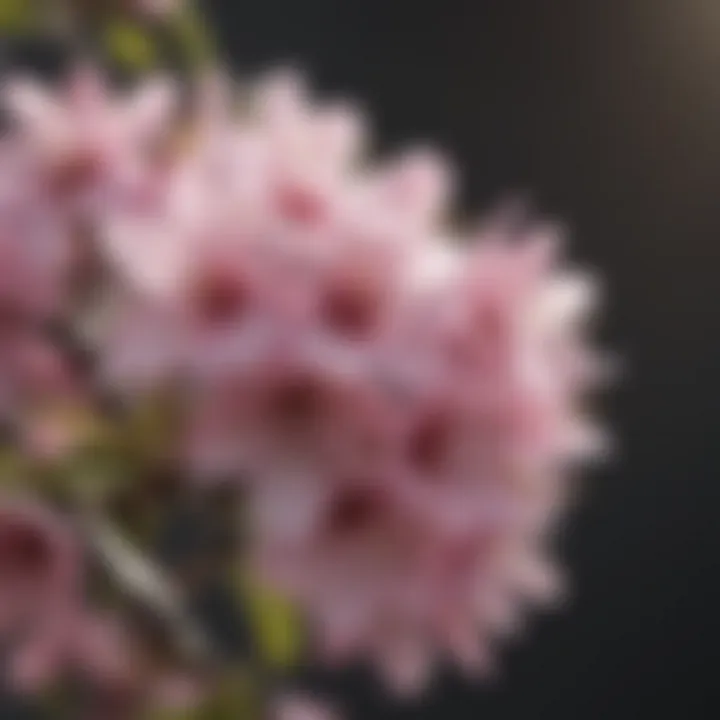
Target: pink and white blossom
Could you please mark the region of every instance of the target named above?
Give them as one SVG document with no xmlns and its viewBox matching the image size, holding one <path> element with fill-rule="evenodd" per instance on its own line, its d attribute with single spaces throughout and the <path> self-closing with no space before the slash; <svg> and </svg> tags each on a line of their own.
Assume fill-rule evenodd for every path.
<svg viewBox="0 0 720 720">
<path fill-rule="evenodd" d="M 168 131 L 175 103 L 174 91 L 171 82 L 155 77 L 127 96 L 112 91 L 99 72 L 88 66 L 79 66 L 67 79 L 63 88 L 51 90 L 30 77 L 15 77 L 8 81 L 3 96 L 4 104 L 15 122 L 14 142 L 21 144 L 26 159 L 36 171 L 39 186 L 50 200 L 66 210 L 88 209 L 101 200 L 130 196 L 145 179 L 153 145 Z"/>
<path fill-rule="evenodd" d="M 554 600 L 562 586 L 545 542 L 567 491 L 567 466 L 597 450 L 598 434 L 580 413 L 584 392 L 594 384 L 600 363 L 583 336 L 584 321 L 592 311 L 593 279 L 561 268 L 557 227 L 499 219 L 447 248 L 445 226 L 454 174 L 437 155 L 421 149 L 380 167 L 359 163 L 365 125 L 357 111 L 315 103 L 295 75 L 268 78 L 251 96 L 251 113 L 238 117 L 220 84 L 189 156 L 177 168 L 165 200 L 149 218 L 121 214 L 112 223 L 107 246 L 130 299 L 105 351 L 117 379 L 183 377 L 191 391 L 188 449 L 198 471 L 234 473 L 247 485 L 258 570 L 301 603 L 315 629 L 320 649 L 332 657 L 370 655 L 393 683 L 407 688 L 421 685 L 438 659 L 449 656 L 477 672 L 490 668 L 494 638 L 521 620 L 525 606 Z M 151 249 L 143 262 L 137 242 Z"/>
<path fill-rule="evenodd" d="M 22 689 L 34 689 L 48 683 L 64 670 L 64 661 L 78 620 L 81 603 L 82 556 L 79 544 L 70 525 L 66 520 L 33 501 L 6 499 L 0 504 L 0 638 L 10 646 L 10 677 Z"/>
<path fill-rule="evenodd" d="M 365 160 L 369 132 L 363 113 L 349 104 L 317 101 L 296 74 L 275 74 L 249 89 L 246 111 L 235 110 L 234 88 L 220 77 L 205 78 L 188 134 L 174 156 L 158 162 L 158 145 L 172 136 L 173 90 L 163 81 L 150 82 L 128 99 L 114 94 L 94 71 L 82 67 L 59 93 L 26 82 L 10 84 L 6 98 L 17 123 L 0 158 L 0 311 L 1 400 L 16 394 L 47 398 L 62 384 L 63 363 L 31 328 L 67 307 L 70 271 L 78 261 L 70 238 L 89 223 L 92 246 L 110 271 L 104 301 L 84 310 L 93 318 L 82 330 L 99 354 L 101 382 L 131 399 L 162 388 L 177 389 L 185 401 L 177 458 L 202 485 L 222 473 L 244 486 L 249 507 L 251 560 L 257 572 L 296 601 L 307 615 L 323 658 L 371 658 L 394 687 L 411 691 L 423 686 L 437 662 L 448 657 L 472 673 L 490 671 L 498 638 L 518 627 L 529 609 L 561 598 L 562 576 L 552 559 L 550 539 L 571 489 L 570 468 L 602 450 L 602 437 L 582 406 L 605 368 L 585 334 L 596 300 L 595 280 L 563 265 L 559 227 L 502 216 L 464 235 L 448 229 L 456 172 L 439 153 L 422 147 L 380 164 Z M 42 511 L 0 512 L 0 571 L 13 581 L 0 583 L 0 634 L 14 626 L 40 632 L 17 656 L 18 676 L 35 683 L 62 657 L 122 686 L 128 667 L 112 624 L 87 620 L 69 647 L 56 618 L 72 611 L 78 562 L 71 539 Z M 47 608 L 49 594 L 61 600 Z"/>
<path fill-rule="evenodd" d="M 273 700 L 270 714 L 271 720 L 338 720 L 340 716 L 335 709 L 313 697 L 307 694 L 295 693 L 291 694 L 287 693 Z"/>
</svg>

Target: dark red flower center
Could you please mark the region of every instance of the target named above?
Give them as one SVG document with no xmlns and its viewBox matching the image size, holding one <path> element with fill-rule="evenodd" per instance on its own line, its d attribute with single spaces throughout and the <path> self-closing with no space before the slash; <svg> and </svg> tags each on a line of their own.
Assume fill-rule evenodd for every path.
<svg viewBox="0 0 720 720">
<path fill-rule="evenodd" d="M 285 379 L 272 389 L 268 401 L 268 407 L 271 418 L 281 425 L 295 427 L 309 422 L 322 413 L 325 407 L 326 392 L 320 381 L 312 376 L 299 375 L 295 377 Z"/>
<path fill-rule="evenodd" d="M 43 533 L 34 527 L 11 523 L 6 527 L 0 529 L 0 575 L 6 577 L 20 574 L 29 575 L 41 572 L 50 562 L 51 551 L 46 538 Z"/>
<path fill-rule="evenodd" d="M 365 483 L 356 483 L 354 487 L 350 487 L 342 491 L 335 499 L 331 506 L 327 519 L 327 531 L 334 536 L 345 536 L 362 532 L 373 527 L 381 515 L 384 507 L 381 494 L 377 488 L 370 487 Z"/>
<path fill-rule="evenodd" d="M 408 456 L 411 463 L 418 470 L 428 475 L 441 473 L 449 456 L 452 437 L 452 426 L 449 418 L 442 412 L 432 412 L 423 417 L 411 433 L 408 445 Z"/>
<path fill-rule="evenodd" d="M 48 182 L 51 192 L 56 195 L 65 196 L 80 192 L 94 183 L 101 171 L 101 162 L 96 153 L 88 150 L 75 152 L 56 164 L 51 170 L 48 176 Z"/>
<path fill-rule="evenodd" d="M 327 291 L 321 301 L 320 310 L 321 319 L 328 328 L 345 336 L 356 338 L 361 337 L 368 337 L 377 326 L 380 308 L 379 298 L 371 289 L 355 285 L 338 283 Z"/>
<path fill-rule="evenodd" d="M 247 285 L 244 279 L 235 274 L 219 269 L 214 269 L 203 274 L 194 289 L 194 305 L 199 316 L 203 320 L 212 324 L 222 324 L 239 320 L 246 310 L 249 302 L 249 293 Z"/>
</svg>

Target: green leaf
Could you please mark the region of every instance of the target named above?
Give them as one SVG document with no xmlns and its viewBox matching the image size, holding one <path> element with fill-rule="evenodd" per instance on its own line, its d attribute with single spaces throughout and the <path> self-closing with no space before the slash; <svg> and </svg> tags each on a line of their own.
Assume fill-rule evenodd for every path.
<svg viewBox="0 0 720 720">
<path fill-rule="evenodd" d="M 202 712 L 198 717 L 204 720 L 234 720 L 238 718 L 249 718 L 256 717 L 257 713 L 253 711 L 257 704 L 256 694 L 250 678 L 245 673 L 229 673 L 221 680 L 215 693 L 208 703 L 203 705 Z"/>
<path fill-rule="evenodd" d="M 31 29 L 35 26 L 37 21 L 36 4 L 31 0 L 0 0 L 0 30 L 14 34 L 17 33 L 23 33 Z"/>
<path fill-rule="evenodd" d="M 200 69 L 205 67 L 216 59 L 216 54 L 212 37 L 206 22 L 199 12 L 193 7 L 193 3 L 184 3 L 179 13 L 174 18 L 171 30 L 174 35 L 186 62 L 194 69 Z"/>
<path fill-rule="evenodd" d="M 149 30 L 131 22 L 120 20 L 115 20 L 108 25 L 105 31 L 105 43 L 113 60 L 125 67 L 135 71 L 143 71 L 153 68 L 158 63 L 158 53 L 156 44 Z"/>
<path fill-rule="evenodd" d="M 4 492 L 14 491 L 22 487 L 29 472 L 29 468 L 27 458 L 23 454 L 12 448 L 2 448 L 0 451 L 0 490 Z"/>
<path fill-rule="evenodd" d="M 283 596 L 250 578 L 246 577 L 241 580 L 241 589 L 255 635 L 256 642 L 264 663 L 273 668 L 282 669 L 294 667 L 300 660 L 305 646 L 304 625 L 297 608 Z"/>
</svg>

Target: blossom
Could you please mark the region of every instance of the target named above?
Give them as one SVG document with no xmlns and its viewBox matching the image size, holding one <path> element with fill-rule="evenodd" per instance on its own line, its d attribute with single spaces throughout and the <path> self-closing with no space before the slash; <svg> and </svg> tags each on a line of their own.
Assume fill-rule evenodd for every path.
<svg viewBox="0 0 720 720">
<path fill-rule="evenodd" d="M 61 213 L 45 198 L 25 152 L 10 137 L 0 143 L 0 258 L 2 265 L 0 272 L 0 366 L 2 378 L 0 385 L 0 412 L 6 419 L 13 413 L 13 420 L 18 420 L 25 409 L 37 402 L 45 403 L 52 397 L 70 393 L 72 382 L 68 365 L 60 350 L 44 330 L 48 325 L 67 315 L 72 303 L 72 282 L 73 252 L 71 232 Z"/>
<path fill-rule="evenodd" d="M 192 571 L 170 579 L 134 551 L 112 525 L 110 508 L 160 507 L 168 496 L 155 486 L 189 484 L 163 511 L 176 513 L 222 479 L 243 502 L 243 556 L 258 580 L 285 594 L 305 615 L 318 659 L 331 663 L 359 660 L 372 662 L 391 688 L 404 693 L 421 691 L 444 660 L 475 676 L 492 672 L 502 637 L 520 630 L 529 612 L 562 600 L 566 581 L 552 551 L 553 536 L 573 490 L 575 466 L 605 451 L 605 439 L 587 405 L 607 368 L 587 332 L 599 300 L 595 277 L 567 265 L 562 227 L 509 209 L 461 231 L 451 222 L 458 175 L 448 156 L 429 146 L 409 147 L 386 159 L 371 158 L 369 118 L 354 102 L 316 97 L 298 72 L 275 72 L 239 88 L 219 72 L 202 77 L 182 105 L 172 81 L 157 75 L 127 92 L 116 90 L 95 66 L 82 63 L 55 89 L 18 75 L 8 79 L 0 99 L 11 126 L 0 142 L 0 418 L 18 430 L 13 449 L 29 464 L 28 479 L 62 478 L 70 507 L 89 509 L 75 479 L 127 452 L 120 465 L 129 482 L 101 482 L 82 525 L 34 498 L 0 500 L 0 641 L 14 686 L 31 693 L 70 676 L 89 688 L 85 709 L 95 718 L 134 717 L 150 708 L 193 707 L 215 683 L 194 660 L 219 660 L 188 612 L 199 580 Z M 100 608 L 85 587 L 85 544 L 94 551 L 116 600 L 153 611 L 168 641 L 162 652 L 120 608 Z M 304 695 L 281 695 L 267 710 L 277 720 L 334 720 L 335 712 Z M 157 29 L 182 7 L 180 0 L 128 0 L 117 5 L 123 13 Z M 147 540 L 163 527 L 142 517 L 138 535 Z M 73 363 L 76 344 L 91 362 Z M 177 412 L 157 435 L 167 407 Z M 200 513 L 219 507 L 202 499 Z M 212 576 L 228 568 L 211 562 Z"/>
<path fill-rule="evenodd" d="M 286 693 L 272 701 L 271 716 L 274 720 L 335 720 L 338 716 L 337 712 L 332 708 L 309 695 L 298 693 Z"/>
<path fill-rule="evenodd" d="M 49 683 L 74 673 L 90 684 L 102 705 L 108 702 L 118 709 L 136 707 L 138 703 L 149 703 L 158 707 L 186 707 L 197 701 L 203 690 L 194 677 L 166 667 L 144 666 L 142 660 L 147 654 L 135 632 L 119 615 L 89 609 L 83 594 L 83 557 L 79 539 L 69 521 L 31 500 L 5 499 L 0 507 L 0 640 L 10 651 L 9 677 L 18 689 L 31 692 L 44 688 Z"/>
<path fill-rule="evenodd" d="M 211 117 L 202 134 L 173 169 L 161 202 L 148 214 L 119 212 L 110 216 L 104 229 L 104 250 L 113 262 L 130 299 L 119 311 L 118 328 L 121 332 L 108 355 L 114 365 L 133 365 L 138 372 L 159 365 L 171 369 L 174 360 L 197 366 L 221 363 L 223 356 L 237 362 L 236 352 L 246 353 L 270 336 L 284 336 L 311 311 L 314 278 L 331 249 L 328 229 L 310 245 L 305 241 L 323 221 L 324 191 L 317 186 L 315 168 L 305 166 L 307 158 L 298 159 L 287 172 L 284 166 L 291 162 L 284 145 L 286 130 L 255 123 L 225 133 Z M 318 129 L 313 125 L 302 132 L 303 139 Z M 146 341 L 133 342 L 132 334 L 145 337 Z M 280 334 L 274 330 L 281 325 L 288 329 Z M 161 331 L 165 340 L 152 342 Z M 121 348 L 132 349 L 129 359 Z M 319 217 L 311 217 L 315 205 Z"/>
<path fill-rule="evenodd" d="M 5 499 L 0 507 L 0 637 L 11 649 L 10 675 L 20 687 L 33 689 L 50 681 L 64 668 L 64 661 L 77 619 L 80 605 L 81 553 L 77 538 L 66 520 L 35 502 Z"/>
<path fill-rule="evenodd" d="M 583 401 L 598 380 L 603 363 L 584 333 L 596 296 L 594 278 L 563 266 L 559 227 L 501 214 L 472 232 L 454 233 L 446 227 L 455 174 L 447 161 L 425 147 L 378 165 L 361 161 L 368 131 L 362 114 L 345 103 L 317 103 L 295 75 L 267 78 L 251 90 L 247 113 L 236 113 L 231 88 L 217 77 L 205 82 L 193 129 L 147 203 L 115 203 L 105 212 L 97 241 L 112 270 L 114 287 L 104 325 L 96 336 L 105 380 L 132 396 L 166 385 L 180 390 L 187 401 L 183 421 L 186 436 L 176 452 L 203 481 L 222 472 L 245 486 L 251 529 L 250 555 L 259 574 L 295 599 L 308 616 L 322 656 L 332 659 L 370 657 L 394 687 L 409 690 L 421 688 L 438 660 L 449 657 L 471 672 L 491 669 L 497 638 L 516 627 L 530 607 L 557 600 L 564 584 L 548 543 L 569 491 L 571 467 L 602 449 L 600 433 L 584 412 Z"/>
<path fill-rule="evenodd" d="M 80 66 L 71 74 L 63 88 L 57 91 L 49 90 L 30 78 L 15 77 L 8 82 L 4 94 L 4 103 L 15 123 L 14 141 L 21 146 L 28 161 L 32 163 L 45 194 L 66 211 L 79 208 L 86 209 L 100 200 L 131 195 L 146 176 L 147 164 L 153 146 L 167 130 L 174 105 L 173 88 L 168 81 L 158 78 L 145 84 L 128 97 L 112 93 L 100 73 L 90 66 Z"/>
<path fill-rule="evenodd" d="M 89 684 L 91 691 L 92 708 L 98 717 L 123 718 L 134 716 L 140 709 L 186 710 L 195 706 L 201 698 L 204 689 L 200 680 L 187 673 L 168 668 L 153 659 L 133 626 L 118 613 L 87 611 L 79 621 L 64 658 L 65 667 L 72 670 Z"/>
<path fill-rule="evenodd" d="M 0 411 L 18 421 L 29 406 L 50 404 L 57 399 L 65 401 L 78 390 L 67 356 L 45 330 L 50 323 L 75 321 L 84 286 L 97 285 L 99 267 L 95 239 L 98 223 L 113 203 L 138 207 L 156 184 L 156 144 L 168 130 L 173 99 L 171 87 L 163 80 L 152 81 L 127 98 L 112 94 L 99 73 L 87 66 L 77 68 L 62 90 L 53 92 L 30 80 L 14 77 L 7 82 L 2 98 L 15 124 L 0 145 L 0 316 L 0 364 L 3 380 L 0 384 Z"/>
<path fill-rule="evenodd" d="M 45 199 L 26 153 L 9 137 L 0 143 L 0 255 L 3 269 L 0 278 L 0 301 L 6 310 L 12 309 L 16 314 L 36 318 L 46 318 L 56 314 L 66 300 L 66 286 L 70 257 L 70 233 L 56 210 Z"/>
<path fill-rule="evenodd" d="M 478 671 L 487 668 L 495 634 L 518 621 L 524 605 L 553 599 L 561 587 L 557 570 L 548 558 L 547 537 L 567 490 L 566 463 L 594 449 L 576 442 L 588 439 L 576 407 L 580 375 L 563 350 L 563 333 L 568 333 L 570 349 L 577 341 L 559 316 L 542 329 L 534 322 L 541 298 L 565 291 L 567 281 L 535 266 L 535 280 L 527 274 L 527 259 L 538 251 L 532 244 L 499 250 L 493 264 L 483 249 L 480 262 L 469 257 L 445 288 L 447 305 L 436 296 L 436 314 L 425 317 L 426 354 L 435 356 L 419 386 L 405 381 L 405 406 L 396 419 L 400 426 L 379 466 L 366 474 L 330 472 L 335 483 L 306 538 L 285 543 L 282 519 L 274 533 L 265 534 L 260 557 L 272 579 L 300 599 L 315 621 L 322 646 L 347 653 L 367 652 L 378 661 L 393 684 L 408 689 L 422 684 L 437 657 L 449 656 Z M 462 276 L 487 271 L 486 283 L 476 277 L 466 286 Z M 408 365 L 407 355 L 392 371 L 401 379 Z M 514 288 L 510 282 L 519 272 L 524 276 Z M 272 485 L 272 470 L 264 482 Z"/>
<path fill-rule="evenodd" d="M 258 89 L 254 114 L 243 123 L 211 116 L 188 154 L 173 169 L 163 201 L 149 215 L 121 212 L 109 217 L 103 243 L 130 297 L 124 309 L 130 313 L 118 321 L 118 328 L 134 328 L 106 353 L 112 363 L 120 364 L 118 348 L 130 348 L 149 357 L 129 357 L 138 371 L 160 361 L 169 367 L 185 352 L 184 362 L 202 368 L 225 357 L 237 364 L 237 352 L 246 353 L 261 339 L 297 337 L 316 354 L 345 345 L 349 334 L 373 336 L 395 317 L 384 306 L 399 307 L 407 271 L 421 251 L 412 222 L 398 220 L 410 205 L 381 190 L 390 176 L 406 174 L 405 161 L 367 178 L 352 171 L 363 125 L 360 115 L 345 106 L 311 107 L 293 80 L 273 78 Z M 148 341 L 132 342 L 133 331 Z M 416 210 L 418 218 L 423 216 L 422 201 Z M 152 343 L 155 333 L 164 340 Z"/>
</svg>

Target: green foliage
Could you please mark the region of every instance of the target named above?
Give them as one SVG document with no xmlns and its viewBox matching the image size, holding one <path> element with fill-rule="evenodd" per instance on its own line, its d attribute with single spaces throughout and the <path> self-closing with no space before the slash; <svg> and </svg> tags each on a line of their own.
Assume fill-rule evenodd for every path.
<svg viewBox="0 0 720 720">
<path fill-rule="evenodd" d="M 118 429 L 119 434 L 118 439 L 124 452 L 141 462 L 150 463 L 160 458 L 172 448 L 176 446 L 177 420 L 181 414 L 179 403 L 171 388 L 149 396 L 132 408 Z"/>
<path fill-rule="evenodd" d="M 282 596 L 251 578 L 245 576 L 240 583 L 240 590 L 244 597 L 246 606 L 255 635 L 256 644 L 263 662 L 267 667 L 280 670 L 288 669 L 297 665 L 301 658 L 305 643 L 304 625 L 296 607 Z"/>
<path fill-rule="evenodd" d="M 210 30 L 202 14 L 192 1 L 178 3 L 178 9 L 170 17 L 153 20 L 123 8 L 122 3 L 93 0 L 78 3 L 71 0 L 0 0 L 0 36 L 50 36 L 58 32 L 66 39 L 79 39 L 98 49 L 108 62 L 121 71 L 140 75 L 164 64 L 191 73 L 204 69 L 216 59 L 216 53 Z"/>
<path fill-rule="evenodd" d="M 163 64 L 190 73 L 202 70 L 215 59 L 215 51 L 207 24 L 191 2 L 181 3 L 178 10 L 170 18 L 150 23 L 127 13 L 103 18 L 103 46 L 110 60 L 122 70 L 134 73 L 144 73 Z"/>
<path fill-rule="evenodd" d="M 214 688 L 210 690 L 206 698 L 196 707 L 184 709 L 156 709 L 149 712 L 143 720 L 262 720 L 263 715 L 260 709 L 260 698 L 252 678 L 249 673 L 240 670 L 227 673 L 217 680 Z"/>
<path fill-rule="evenodd" d="M 256 691 L 248 674 L 239 672 L 234 672 L 221 679 L 216 690 L 208 702 L 203 704 L 198 715 L 198 720 L 228 720 L 258 718 L 258 700 Z"/>
<path fill-rule="evenodd" d="M 22 487 L 28 472 L 28 464 L 27 459 L 24 455 L 13 448 L 5 447 L 0 449 L 0 489 L 3 493 L 15 491 Z"/>
<path fill-rule="evenodd" d="M 0 0 L 0 32 L 11 34 L 24 34 L 30 31 L 36 26 L 38 17 L 37 1 L 32 0 Z"/>
<path fill-rule="evenodd" d="M 105 29 L 104 43 L 111 59 L 124 69 L 134 72 L 148 71 L 157 65 L 159 56 L 157 44 L 152 32 L 148 27 L 128 20 L 117 19 L 108 23 Z"/>
<path fill-rule="evenodd" d="M 173 19 L 171 30 L 181 51 L 185 63 L 194 69 L 201 69 L 210 63 L 215 57 L 215 52 L 208 27 L 201 15 L 190 3 L 184 3 L 182 9 Z"/>
</svg>

